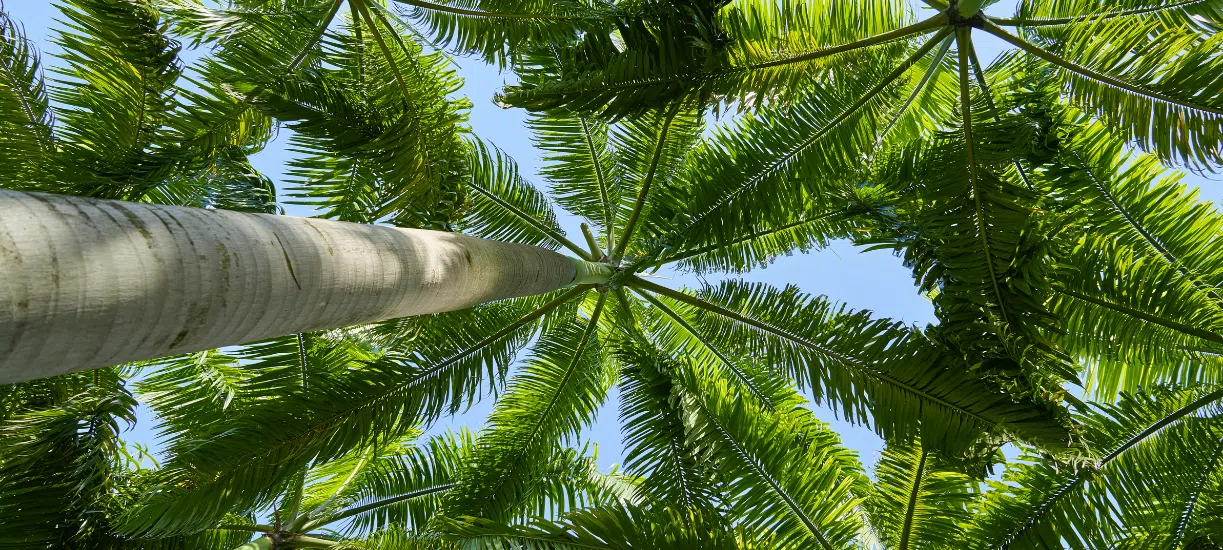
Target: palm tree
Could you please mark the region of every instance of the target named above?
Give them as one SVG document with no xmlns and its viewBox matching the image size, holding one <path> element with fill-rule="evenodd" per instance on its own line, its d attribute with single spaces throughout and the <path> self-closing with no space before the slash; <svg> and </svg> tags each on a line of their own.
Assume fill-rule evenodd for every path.
<svg viewBox="0 0 1223 550">
<path fill-rule="evenodd" d="M 919 22 L 903 2 L 679 2 L 617 45 L 589 35 L 523 57 L 519 83 L 506 89 L 501 101 L 534 110 L 562 110 L 614 118 L 687 98 L 715 107 L 740 109 L 743 115 L 689 159 L 691 179 L 668 220 L 674 229 L 654 247 L 657 261 L 671 257 L 673 250 L 725 247 L 744 237 L 743 226 L 779 251 L 810 245 L 809 235 L 793 235 L 804 224 L 846 213 L 834 198 L 864 187 L 878 188 L 880 215 L 857 242 L 895 250 L 913 270 L 919 288 L 935 301 L 940 336 L 989 373 L 1011 380 L 1017 392 L 1033 389 L 1015 373 L 1075 380 L 1079 363 L 1089 365 L 1088 384 L 1097 398 L 1159 382 L 1214 381 L 1223 341 L 1223 301 L 1217 245 L 1223 219 L 1177 182 L 1169 163 L 1210 170 L 1219 167 L 1223 118 L 1217 33 L 1223 12 L 1218 2 L 1021 2 L 1016 18 L 986 17 L 979 2 L 927 2 L 936 12 Z M 984 32 L 1017 47 L 987 68 L 977 60 L 972 39 Z M 711 265 L 688 262 L 697 272 L 749 268 L 751 262 Z M 686 33 L 665 33 L 673 17 L 696 25 Z M 715 17 L 686 16 L 702 5 Z"/>
<path fill-rule="evenodd" d="M 1223 330 L 1217 296 L 1219 216 L 1166 178 L 1159 137 L 1151 137 L 1155 158 L 1123 153 L 1128 127 L 1063 101 L 1064 66 L 1012 56 L 980 78 L 972 100 L 970 35 L 961 39 L 953 67 L 946 38 L 913 49 L 905 40 L 877 48 L 812 53 L 808 59 L 720 73 L 723 56 L 836 43 L 859 23 L 889 34 L 907 14 L 891 5 L 854 4 L 863 11 L 799 10 L 829 34 L 812 37 L 792 20 L 744 16 L 729 35 L 713 24 L 756 4 L 673 3 L 601 17 L 535 16 L 550 3 L 504 1 L 455 6 L 411 2 L 439 38 L 518 66 L 523 88 L 505 100 L 548 110 L 533 118 L 539 145 L 550 153 L 549 195 L 588 224 L 585 249 L 563 235 L 546 194 L 525 182 L 505 155 L 460 134 L 453 115 L 424 132 L 405 124 L 424 112 L 457 113 L 436 89 L 406 101 L 391 70 L 355 26 L 325 35 L 329 61 L 263 78 L 226 73 L 224 55 L 245 55 L 241 40 L 212 62 L 228 99 L 295 126 L 304 156 L 293 165 L 307 199 L 338 220 L 446 229 L 544 250 L 563 248 L 612 274 L 588 284 L 417 319 L 383 323 L 370 330 L 399 335 L 403 345 L 383 346 L 310 375 L 308 387 L 265 395 L 222 422 L 181 426 L 154 491 L 124 518 L 124 530 L 142 536 L 185 536 L 206 531 L 230 514 L 282 499 L 307 467 L 350 456 L 373 441 L 397 441 L 500 383 L 517 352 L 531 343 L 529 358 L 503 391 L 490 422 L 443 501 L 435 530 L 463 536 L 598 537 L 610 532 L 662 546 L 720 544 L 727 547 L 846 546 L 864 529 L 870 484 L 853 458 L 804 406 L 803 392 L 889 439 L 897 468 L 952 467 L 971 475 L 938 478 L 944 487 L 977 477 L 1003 441 L 1022 440 L 1057 458 L 1100 444 L 1091 417 L 1068 418 L 1062 385 L 1084 373 L 1096 393 L 1154 382 L 1215 382 Z M 742 272 L 784 253 L 845 236 L 900 251 L 937 307 L 940 326 L 913 329 L 799 293 L 733 280 L 692 290 L 667 288 L 648 277 L 663 265 L 703 272 Z M 590 421 L 614 384 L 620 384 L 628 473 L 641 476 L 650 506 L 595 507 L 550 525 L 506 527 L 546 488 L 549 457 Z M 177 24 L 204 37 L 225 28 L 266 46 L 297 19 L 251 10 L 176 11 Z M 1116 17 L 1180 22 L 1186 45 L 1205 32 L 1179 17 L 1189 12 L 1209 28 L 1216 14 L 1204 3 Z M 754 108 L 736 124 L 702 139 L 704 101 L 727 98 Z M 1196 162 L 1211 161 L 1197 144 L 1210 142 L 1210 110 L 1187 108 L 1187 139 L 1172 140 Z M 913 32 L 963 33 L 984 19 L 943 13 Z M 175 178 L 157 173 L 134 199 L 165 203 Z M 311 335 L 274 339 L 262 355 L 297 358 Z M 880 513 L 875 529 L 886 541 L 905 514 Z M 223 193 L 222 177 L 200 184 L 202 205 Z M 619 87 L 615 68 L 659 72 Z M 597 75 L 597 81 L 571 101 L 573 74 Z M 20 165 L 49 176 L 28 189 L 45 191 L 72 179 Z M 582 28 L 598 24 L 618 25 L 617 40 Z M 430 135 L 428 148 L 402 145 L 401 137 Z M 416 55 L 422 70 L 440 71 L 441 59 Z M 29 156 L 52 167 L 66 157 L 38 152 Z M 414 207 L 419 192 L 441 206 Z M 1141 184 L 1153 175 L 1166 179 L 1155 189 Z M 1082 29 L 1088 21 L 1069 20 L 1059 27 Z M 558 48 L 529 49 L 540 41 L 555 41 Z M 1137 511 L 1119 525 L 1141 525 Z M 414 184 L 398 177 L 433 174 Z M 681 67 L 685 78 L 660 78 Z M 909 542 L 927 531 L 909 527 Z"/>
<path fill-rule="evenodd" d="M 729 415 L 727 426 L 759 421 L 730 409 L 736 400 L 767 411 L 787 411 L 806 401 L 785 382 L 791 379 L 829 406 L 891 438 L 916 436 L 918 426 L 927 445 L 957 455 L 975 446 L 982 433 L 1030 441 L 1054 453 L 1066 450 L 1070 438 L 1060 407 L 1050 400 L 1012 398 L 991 379 L 973 374 L 958 355 L 922 331 L 838 306 L 796 291 L 730 281 L 693 291 L 673 290 L 638 276 L 640 252 L 663 227 L 649 201 L 651 186 L 679 185 L 674 178 L 701 131 L 697 113 L 678 107 L 658 116 L 631 118 L 611 126 L 594 120 L 548 115 L 532 120 L 540 146 L 551 153 L 547 175 L 560 204 L 576 212 L 594 212 L 595 227 L 586 230 L 591 256 L 620 267 L 609 285 L 589 285 L 480 306 L 470 310 L 379 324 L 369 330 L 407 335 L 402 348 L 387 348 L 361 362 L 361 368 L 332 368 L 310 379 L 309 389 L 253 403 L 248 411 L 202 433 L 185 428 L 164 463 L 165 488 L 145 501 L 131 527 L 140 536 L 164 536 L 201 530 L 231 510 L 245 510 L 278 493 L 302 464 L 345 455 L 372 438 L 392 440 L 461 406 L 506 376 L 518 351 L 529 346 L 528 358 L 501 393 L 486 427 L 443 505 L 445 516 L 472 515 L 499 522 L 513 517 L 540 491 L 551 450 L 578 436 L 618 382 L 627 408 L 622 411 L 625 437 L 643 448 L 625 463 L 632 476 L 670 472 L 698 484 L 705 473 L 678 451 L 687 445 L 686 415 L 672 399 L 675 374 L 649 362 L 628 361 L 618 349 L 635 342 L 666 357 L 685 356 L 703 368 L 693 391 L 710 401 L 709 416 Z M 559 229 L 544 194 L 520 179 L 509 158 L 489 148 L 483 168 L 499 177 L 471 179 L 472 196 L 485 197 L 457 227 L 501 230 L 503 238 L 525 244 L 545 243 Z M 676 256 L 733 259 L 754 252 L 757 242 L 734 247 L 682 251 Z M 709 432 L 729 446 L 742 445 L 743 432 Z M 297 352 L 292 337 L 277 344 L 283 357 Z M 706 397 L 704 385 L 716 382 L 719 393 Z M 853 227 L 832 219 L 828 231 Z"/>
<path fill-rule="evenodd" d="M 801 420 L 802 414 L 750 424 L 750 445 L 738 449 L 702 439 L 690 449 L 708 461 L 715 485 L 711 507 L 721 506 L 721 525 L 699 514 L 684 516 L 676 510 L 677 501 L 665 500 L 577 511 L 558 521 L 542 521 L 530 526 L 510 526 L 475 518 L 452 519 L 452 538 L 481 541 L 472 548 L 728 548 L 847 548 L 904 550 L 914 548 L 1216 548 L 1223 537 L 1218 528 L 1223 430 L 1219 406 L 1223 393 L 1215 387 L 1194 389 L 1157 388 L 1122 396 L 1116 404 L 1095 404 L 1075 416 L 1088 427 L 1087 444 L 1097 454 L 1066 463 L 1026 447 L 1017 459 L 1007 462 L 1001 479 L 983 482 L 960 462 L 913 442 L 892 441 L 882 453 L 869 480 L 854 452 L 845 450 L 824 423 Z M 788 492 L 792 506 L 778 506 L 754 495 L 774 493 L 771 483 Z M 645 484 L 683 490 L 671 477 L 645 480 Z M 757 466 L 775 474 L 766 482 L 748 475 Z M 758 410 L 752 416 L 762 420 L 774 415 Z M 740 411 L 745 405 L 725 402 L 721 405 Z M 706 419 L 693 422 L 704 432 Z"/>
</svg>

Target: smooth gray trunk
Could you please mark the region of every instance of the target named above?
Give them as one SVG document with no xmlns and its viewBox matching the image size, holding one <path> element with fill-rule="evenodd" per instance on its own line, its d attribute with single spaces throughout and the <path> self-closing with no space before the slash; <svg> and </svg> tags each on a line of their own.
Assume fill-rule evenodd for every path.
<svg viewBox="0 0 1223 550">
<path fill-rule="evenodd" d="M 0 383 L 9 383 L 128 362 L 243 343 L 270 337 L 466 308 L 483 302 L 548 292 L 573 283 L 577 269 L 572 259 L 539 247 L 497 242 L 449 233 L 291 217 L 131 203 L 0 190 Z"/>
</svg>

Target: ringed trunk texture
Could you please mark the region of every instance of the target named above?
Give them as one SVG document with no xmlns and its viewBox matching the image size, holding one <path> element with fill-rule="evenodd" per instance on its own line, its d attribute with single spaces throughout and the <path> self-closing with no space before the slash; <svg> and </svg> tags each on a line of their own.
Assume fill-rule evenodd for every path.
<svg viewBox="0 0 1223 550">
<path fill-rule="evenodd" d="M 127 362 L 203 350 L 295 333 L 461 309 L 485 302 L 548 292 L 573 283 L 578 266 L 570 258 L 543 248 L 492 241 L 449 233 L 292 217 L 132 203 L 0 190 L 0 383 L 10 383 Z"/>
</svg>

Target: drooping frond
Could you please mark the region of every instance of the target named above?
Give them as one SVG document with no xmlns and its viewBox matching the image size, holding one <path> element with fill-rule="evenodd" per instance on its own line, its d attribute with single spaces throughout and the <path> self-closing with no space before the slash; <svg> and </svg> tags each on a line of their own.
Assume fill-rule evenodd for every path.
<svg viewBox="0 0 1223 550">
<path fill-rule="evenodd" d="M 1052 547 L 1175 547 L 1193 540 L 1207 542 L 1206 512 L 1196 504 L 1218 498 L 1219 485 L 1210 481 L 1218 478 L 1221 429 L 1216 419 L 1223 391 L 1193 390 L 1159 390 L 1124 396 L 1117 405 L 1102 406 L 1081 417 L 1089 428 L 1083 432 L 1100 457 L 1096 460 L 1067 466 L 1028 454 L 1020 463 L 1007 469 L 1002 482 L 992 482 L 979 511 L 968 526 L 967 538 L 974 548 L 1042 549 Z"/>
<path fill-rule="evenodd" d="M 1206 167 L 1223 163 L 1219 152 L 1223 144 L 1223 60 L 1223 40 L 1218 33 L 1205 30 L 1190 20 L 1173 21 L 1151 14 L 1146 17 L 1089 18 L 1080 24 L 1055 27 L 1042 27 L 1030 37 L 1037 43 L 1028 42 L 991 23 L 985 29 L 1056 67 L 1070 101 L 1098 117 L 1127 138 L 1166 161 Z"/>
<path fill-rule="evenodd" d="M 467 213 L 457 225 L 463 232 L 484 238 L 535 245 L 555 249 L 563 245 L 573 248 L 578 246 L 565 238 L 547 197 L 520 176 L 517 164 L 501 150 L 477 141 L 470 144 L 467 163 L 471 176 Z"/>
<path fill-rule="evenodd" d="M 886 548 L 905 550 L 921 548 L 950 548 L 963 537 L 962 525 L 970 517 L 970 506 L 976 495 L 976 482 L 966 474 L 949 470 L 938 454 L 923 449 L 918 445 L 888 445 L 875 465 L 875 483 L 863 506 L 873 531 Z"/>
<path fill-rule="evenodd" d="M 753 530 L 775 534 L 777 543 L 827 549 L 847 548 L 860 527 L 860 517 L 855 511 L 858 502 L 852 489 L 862 481 L 857 470 L 853 453 L 841 447 L 837 436 L 800 409 L 765 411 L 747 400 L 737 398 L 724 381 L 695 369 L 682 374 L 684 388 L 683 403 L 692 424 L 688 437 L 706 459 L 712 461 L 731 518 Z"/>
<path fill-rule="evenodd" d="M 45 190 L 104 198 L 139 200 L 175 168 L 171 159 L 155 153 L 164 143 L 164 127 L 175 106 L 174 90 L 182 68 L 177 56 L 180 46 L 165 33 L 158 12 L 145 0 L 104 1 L 74 0 L 59 6 L 67 26 L 54 40 L 63 50 L 62 65 L 55 68 L 61 78 L 51 87 L 51 99 L 65 107 L 58 112 L 57 136 L 62 144 L 53 169 L 57 181 Z"/>
<path fill-rule="evenodd" d="M 626 12 L 627 21 L 620 23 L 622 46 L 600 36 L 586 35 L 582 41 L 531 60 L 526 77 L 517 85 L 506 88 L 502 101 L 536 111 L 562 106 L 581 113 L 603 109 L 611 116 L 639 113 L 687 98 L 699 98 L 704 103 L 741 103 L 748 106 L 767 103 L 776 98 L 786 102 L 794 90 L 804 90 L 829 73 L 828 67 L 849 64 L 863 67 L 868 75 L 874 74 L 882 59 L 905 49 L 907 37 L 930 33 L 946 22 L 940 15 L 926 21 L 905 25 L 909 16 L 902 3 L 889 0 L 855 3 L 851 6 L 835 2 L 799 3 L 784 1 L 736 3 L 718 11 L 721 3 L 677 2 L 640 13 Z"/>
<path fill-rule="evenodd" d="M 1059 312 L 1070 321 L 1066 342 L 1089 366 L 1088 387 L 1099 400 L 1155 383 L 1193 383 L 1214 381 L 1212 365 L 1219 365 L 1223 342 L 1212 341 L 1207 334 L 1181 334 L 1150 317 L 1125 320 L 1127 310 L 1107 305 L 1126 306 L 1167 321 L 1175 321 L 1209 332 L 1223 333 L 1217 318 L 1223 303 L 1223 251 L 1214 245 L 1223 234 L 1223 216 L 1179 182 L 1180 175 L 1167 172 L 1153 156 L 1124 154 L 1121 144 L 1096 125 L 1091 125 L 1065 147 L 1063 167 L 1050 182 L 1060 192 L 1068 193 L 1089 228 L 1066 263 L 1074 275 L 1065 279 L 1066 291 L 1093 297 L 1079 300 L 1070 295 L 1058 300 Z"/>
<path fill-rule="evenodd" d="M 569 300 L 564 296 L 539 308 L 539 298 L 504 302 L 470 311 L 423 318 L 404 328 L 418 331 L 405 348 L 390 346 L 372 361 L 342 353 L 347 368 L 311 376 L 308 387 L 254 403 L 205 430 L 191 432 L 175 440 L 160 473 L 161 489 L 128 514 L 127 530 L 134 533 L 163 533 L 186 532 L 204 527 L 228 511 L 257 509 L 282 493 L 292 474 L 311 462 L 327 461 L 379 442 L 396 441 L 446 411 L 455 412 L 479 394 L 482 387 L 501 378 L 514 354 L 530 337 L 538 317 Z"/>
<path fill-rule="evenodd" d="M 124 425 L 133 423 L 136 401 L 121 385 L 117 370 L 98 372 L 95 382 L 59 403 L 50 406 L 29 408 L 0 422 L 0 435 L 6 443 L 0 451 L 0 512 L 6 527 L 0 535 L 0 548 L 88 546 L 88 540 L 100 540 L 114 536 L 108 524 L 113 518 L 91 513 L 119 488 L 123 474 L 123 444 L 119 437 Z"/>
<path fill-rule="evenodd" d="M 561 1 L 539 0 L 396 0 L 406 7 L 406 16 L 427 29 L 438 43 L 460 53 L 481 55 L 486 62 L 498 62 L 503 67 L 513 62 L 524 49 L 571 40 L 585 32 L 598 32 L 609 27 L 616 10 L 611 5 L 587 0 L 565 0 Z"/>
<path fill-rule="evenodd" d="M 358 22 L 349 22 L 355 29 L 343 35 L 324 35 L 326 67 L 300 69 L 291 77 L 255 82 L 265 90 L 254 100 L 262 112 L 285 122 L 295 131 L 290 147 L 300 155 L 292 161 L 289 173 L 294 189 L 290 195 L 304 200 L 300 203 L 322 209 L 324 217 L 367 223 L 386 221 L 399 226 L 442 229 L 457 218 L 463 201 L 460 177 L 464 170 L 465 148 L 459 136 L 467 102 L 447 99 L 460 83 L 439 55 L 423 55 L 414 42 L 400 41 L 406 47 L 390 50 L 391 65 L 386 54 L 373 44 L 372 33 L 357 34 Z M 396 71 L 403 71 L 407 97 L 397 84 Z"/>
<path fill-rule="evenodd" d="M 887 153 L 874 172 L 888 187 L 905 196 L 908 214 L 871 236 L 880 247 L 896 248 L 913 271 L 920 291 L 932 297 L 940 324 L 937 331 L 945 344 L 963 354 L 968 363 L 985 376 L 995 377 L 1018 392 L 1040 392 L 1039 386 L 1061 382 L 1041 380 L 1049 377 L 1073 380 L 1076 375 L 1064 352 L 1051 343 L 1059 328 L 1046 303 L 1052 293 L 1048 280 L 1055 267 L 1055 240 L 1067 220 L 1047 210 L 1044 197 L 1028 188 L 1014 168 L 1015 159 L 1042 158 L 1045 135 L 1039 119 L 1027 116 L 1024 104 L 1013 106 L 1026 114 L 995 117 L 988 105 L 965 94 L 960 103 L 969 119 L 958 131 L 942 132 L 925 141 Z M 999 111 L 1013 107 L 1008 104 L 1000 104 Z M 962 81 L 966 86 L 968 73 L 962 72 Z"/>
<path fill-rule="evenodd" d="M 1004 431 L 1054 450 L 1066 448 L 1069 436 L 1057 408 L 1044 402 L 1014 397 L 967 369 L 961 357 L 920 332 L 906 329 L 889 320 L 871 319 L 867 313 L 837 308 L 823 300 L 803 295 L 793 286 L 783 290 L 729 281 L 691 296 L 639 281 L 637 287 L 660 294 L 675 310 L 683 312 L 712 340 L 727 348 L 747 345 L 765 366 L 784 373 L 851 422 L 868 424 L 887 439 L 913 437 L 921 426 L 922 441 L 931 449 L 963 450 L 984 431 Z"/>
<path fill-rule="evenodd" d="M 683 389 L 675 378 L 681 365 L 648 348 L 624 342 L 615 352 L 622 365 L 620 417 L 625 445 L 624 465 L 627 471 L 642 476 L 641 490 L 647 501 L 682 511 L 697 511 L 707 514 L 716 513 L 716 491 L 712 482 L 710 465 L 700 460 L 688 438 L 688 415 L 682 399 Z"/>
<path fill-rule="evenodd" d="M 0 11 L 0 176 L 9 182 L 6 187 L 14 189 L 37 188 L 28 184 L 39 176 L 36 168 L 54 149 L 52 138 L 52 118 L 40 56 L 19 22 L 11 18 L 7 12 Z"/>
<path fill-rule="evenodd" d="M 1055 287 L 1057 293 L 1052 308 L 1065 318 L 1069 341 L 1084 355 L 1092 358 L 1104 372 L 1096 384 L 1106 387 L 1129 388 L 1146 383 L 1162 381 L 1190 384 L 1219 380 L 1215 368 L 1223 351 L 1223 308 L 1175 268 L 1161 259 L 1127 247 L 1106 236 L 1086 238 L 1077 243 Z M 1107 370 L 1120 363 L 1124 368 Z"/>
<path fill-rule="evenodd" d="M 470 461 L 459 475 L 458 485 L 448 497 L 446 509 L 448 515 L 473 515 L 505 522 L 539 490 L 546 460 L 560 445 L 574 437 L 582 426 L 592 420 L 612 381 L 612 373 L 600 356 L 600 344 L 597 333 L 599 319 L 603 312 L 607 294 L 600 294 L 589 319 L 561 320 L 544 333 L 535 344 L 530 358 L 498 401 Z"/>
<path fill-rule="evenodd" d="M 610 506 L 577 511 L 557 521 L 537 520 L 527 526 L 509 526 L 481 518 L 463 517 L 450 519 L 445 526 L 445 538 L 467 548 L 486 550 L 500 550 L 506 548 L 533 550 L 607 549 L 612 550 L 659 549 L 692 550 L 733 550 L 756 547 L 744 544 L 741 534 L 725 531 L 716 519 L 698 514 L 686 514 L 661 507 Z"/>
</svg>

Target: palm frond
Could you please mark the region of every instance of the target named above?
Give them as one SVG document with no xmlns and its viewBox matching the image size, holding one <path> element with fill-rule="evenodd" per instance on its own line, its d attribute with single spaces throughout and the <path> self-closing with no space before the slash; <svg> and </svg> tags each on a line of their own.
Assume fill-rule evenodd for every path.
<svg viewBox="0 0 1223 550">
<path fill-rule="evenodd" d="M 632 549 L 731 550 L 741 548 L 736 534 L 723 530 L 716 520 L 697 514 L 684 515 L 661 507 L 612 506 L 577 511 L 558 521 L 538 520 L 527 526 L 510 526 L 475 517 L 460 517 L 451 519 L 445 524 L 446 539 L 461 544 L 463 548 L 498 550 L 509 548 L 524 550 Z"/>
<path fill-rule="evenodd" d="M 160 15 L 148 2 L 137 0 L 114 2 L 75 0 L 60 6 L 67 29 L 60 32 L 54 42 L 64 50 L 61 59 L 64 65 L 55 67 L 61 78 L 55 81 L 50 93 L 51 99 L 65 107 L 58 112 L 57 134 L 62 144 L 58 159 L 54 166 L 57 182 L 53 190 L 70 194 L 119 199 L 138 200 L 174 169 L 171 159 L 156 154 L 156 148 L 163 144 L 164 127 L 175 106 L 174 89 L 181 72 L 181 64 L 177 56 L 180 45 L 164 34 Z"/>
<path fill-rule="evenodd" d="M 963 538 L 961 525 L 970 518 L 970 506 L 976 496 L 976 482 L 968 475 L 948 469 L 939 456 L 916 445 L 888 445 L 884 450 L 875 466 L 875 484 L 863 506 L 873 531 L 886 547 L 898 550 L 949 547 Z"/>
<path fill-rule="evenodd" d="M 407 6 L 405 13 L 407 17 L 428 30 L 440 44 L 462 54 L 480 54 L 486 62 L 498 62 L 502 67 L 514 61 L 519 52 L 530 47 L 572 40 L 584 32 L 597 32 L 610 26 L 615 10 L 610 5 L 586 0 L 543 1 L 539 0 L 455 0 L 435 2 L 426 0 L 396 0 Z"/>
<path fill-rule="evenodd" d="M 324 217 L 368 223 L 386 221 L 399 226 L 444 229 L 458 217 L 463 201 L 460 176 L 464 171 L 465 149 L 460 137 L 466 101 L 450 101 L 446 96 L 456 90 L 460 82 L 439 55 L 423 55 L 415 42 L 384 53 L 374 45 L 370 35 L 342 34 L 325 34 L 323 44 L 327 67 L 301 68 L 293 76 L 255 82 L 263 91 L 253 100 L 263 113 L 286 122 L 296 132 L 289 145 L 299 156 L 290 162 L 291 194 L 303 204 L 322 209 Z M 404 85 L 411 87 L 406 98 L 394 71 L 405 70 Z"/>
<path fill-rule="evenodd" d="M 139 534 L 181 533 L 206 527 L 229 510 L 250 511 L 269 504 L 283 492 L 292 475 L 311 462 L 324 462 L 380 442 L 398 441 L 421 425 L 426 425 L 444 411 L 456 412 L 478 395 L 482 387 L 502 377 L 515 351 L 531 337 L 537 317 L 570 299 L 572 293 L 537 310 L 538 298 L 510 301 L 455 314 L 439 315 L 416 321 L 415 337 L 380 351 L 374 360 L 342 353 L 336 360 L 346 367 L 311 376 L 308 387 L 260 401 L 219 422 L 175 440 L 159 474 L 160 488 L 128 514 L 126 530 Z M 296 361 L 296 349 L 285 349 L 286 355 Z"/>
<path fill-rule="evenodd" d="M 960 452 L 984 432 L 1001 430 L 1056 451 L 1070 444 L 1063 411 L 1044 401 L 1017 398 L 967 368 L 963 358 L 921 332 L 906 329 L 887 319 L 872 319 L 867 312 L 855 312 L 803 294 L 793 287 L 781 289 L 729 281 L 714 287 L 705 287 L 694 297 L 638 280 L 637 287 L 663 295 L 674 309 L 683 313 L 713 341 L 726 348 L 748 344 L 763 364 L 785 373 L 822 403 L 841 413 L 847 421 L 871 425 L 888 440 L 911 438 L 919 431 L 927 448 Z"/>
<path fill-rule="evenodd" d="M 535 245 L 555 249 L 563 245 L 582 250 L 564 236 L 548 198 L 520 176 L 517 164 L 501 150 L 475 140 L 469 148 L 467 163 L 471 174 L 471 192 L 466 215 L 457 225 L 463 232 L 484 238 Z"/>
<path fill-rule="evenodd" d="M 1001 482 L 993 482 L 966 536 L 978 548 L 999 548 L 1098 547 L 1114 546 L 1127 540 L 1136 547 L 1161 546 L 1194 539 L 1203 518 L 1195 504 L 1205 487 L 1201 482 L 1217 475 L 1221 431 L 1216 419 L 1221 391 L 1160 389 L 1124 396 L 1117 404 L 1088 411 L 1082 419 L 1087 425 L 1088 442 L 1103 455 L 1097 460 L 1068 466 L 1030 455 L 1008 469 Z M 1218 486 L 1207 488 L 1212 495 Z M 1173 460 L 1179 467 L 1167 467 Z"/>
<path fill-rule="evenodd" d="M 762 410 L 746 400 L 738 399 L 725 382 L 693 368 L 681 376 L 686 390 L 683 400 L 692 422 L 688 437 L 707 459 L 712 460 L 732 517 L 755 530 L 776 533 L 777 543 L 829 549 L 848 547 L 860 527 L 853 487 L 862 483 L 861 474 L 846 464 L 857 465 L 854 455 L 842 447 L 837 436 L 812 417 L 788 410 L 773 412 Z"/>
<path fill-rule="evenodd" d="M 1158 17 L 1142 18 L 1097 18 L 1083 24 L 1042 29 L 1042 34 L 1058 34 L 1034 45 L 991 23 L 987 23 L 986 30 L 1057 67 L 1070 101 L 1095 115 L 1127 138 L 1166 161 L 1205 167 L 1223 163 L 1219 153 L 1223 131 L 1223 98 L 1220 61 L 1223 39 L 1188 22 L 1172 25 Z M 1160 122 L 1177 119 L 1177 124 L 1169 126 Z"/>
<path fill-rule="evenodd" d="M 39 54 L 24 32 L 24 28 L 6 12 L 0 10 L 0 176 L 10 183 L 6 187 L 17 189 L 38 189 L 28 183 L 36 179 L 38 172 L 35 168 L 55 149 L 52 139 L 52 116 Z"/>
<path fill-rule="evenodd" d="M 587 321 L 567 320 L 557 323 L 539 338 L 527 363 L 498 402 L 470 462 L 459 475 L 458 485 L 448 498 L 446 509 L 448 514 L 476 515 L 504 522 L 540 488 L 541 468 L 557 446 L 575 436 L 582 425 L 592 420 L 612 381 L 610 372 L 599 356 L 600 343 L 595 334 L 606 298 L 602 293 Z"/>
</svg>

